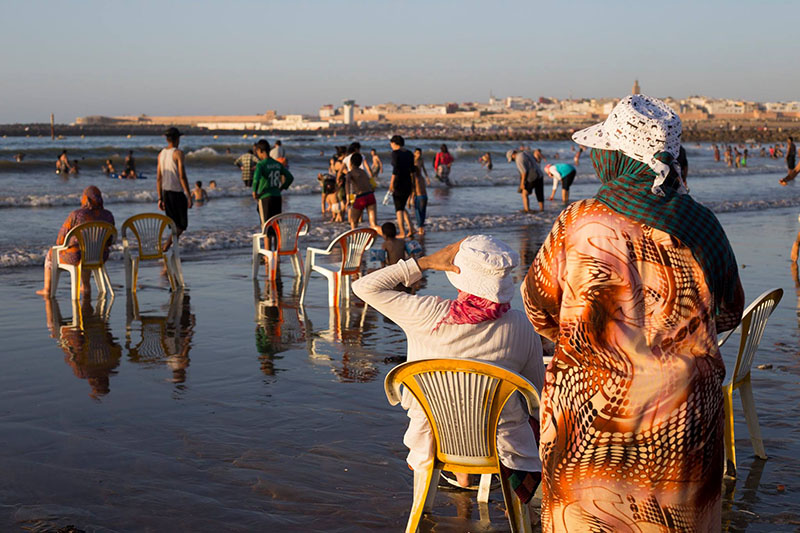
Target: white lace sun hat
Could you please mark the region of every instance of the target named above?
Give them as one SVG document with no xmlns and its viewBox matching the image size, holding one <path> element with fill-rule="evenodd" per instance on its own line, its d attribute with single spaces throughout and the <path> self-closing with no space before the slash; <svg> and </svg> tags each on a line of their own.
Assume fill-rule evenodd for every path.
<svg viewBox="0 0 800 533">
<path fill-rule="evenodd" d="M 579 145 L 606 150 L 619 150 L 629 157 L 646 164 L 657 174 L 652 189 L 654 193 L 662 195 L 661 186 L 668 176 L 671 166 L 656 159 L 654 155 L 661 152 L 667 152 L 677 159 L 680 150 L 682 127 L 680 118 L 676 112 L 661 100 L 640 94 L 633 94 L 625 97 L 618 103 L 604 121 L 574 133 L 571 139 Z M 683 193 L 687 192 L 682 183 L 678 192 Z"/>
<path fill-rule="evenodd" d="M 460 268 L 460 273 L 446 272 L 448 279 L 454 287 L 464 292 L 498 303 L 509 303 L 514 295 L 514 283 L 510 273 L 519 263 L 519 255 L 507 243 L 488 235 L 473 235 L 463 240 L 454 258 L 453 263 Z"/>
</svg>

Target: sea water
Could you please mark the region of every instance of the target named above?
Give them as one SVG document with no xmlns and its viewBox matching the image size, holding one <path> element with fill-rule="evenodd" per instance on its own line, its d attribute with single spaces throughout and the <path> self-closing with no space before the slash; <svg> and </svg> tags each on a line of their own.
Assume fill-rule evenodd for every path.
<svg viewBox="0 0 800 533">
<path fill-rule="evenodd" d="M 130 215 L 156 210 L 154 171 L 161 138 L 2 139 L 0 176 L 0 339 L 0 531 L 50 531 L 72 524 L 85 531 L 400 531 L 410 508 L 412 487 L 401 438 L 408 419 L 402 409 L 388 405 L 381 381 L 390 368 L 404 360 L 406 345 L 404 332 L 357 299 L 339 311 L 327 308 L 326 280 L 312 275 L 305 307 L 299 304 L 300 285 L 285 261 L 276 287 L 250 279 L 250 234 L 257 226 L 256 208 L 232 162 L 254 139 L 183 137 L 189 180 L 218 181 L 208 204 L 191 209 L 189 229 L 180 242 L 188 289 L 172 295 L 159 267 L 142 264 L 138 295 L 125 294 L 118 246 L 107 267 L 117 296 L 103 307 L 97 297 L 82 309 L 70 304 L 66 277 L 55 300 L 45 302 L 33 292 L 42 285 L 42 255 L 86 185 L 99 185 L 119 225 Z M 736 253 L 748 302 L 770 287 L 783 287 L 786 295 L 768 323 L 753 369 L 754 394 L 769 461 L 754 458 L 736 393 L 734 405 L 739 478 L 725 487 L 723 529 L 729 531 L 794 531 L 800 524 L 800 428 L 800 330 L 797 323 L 800 280 L 789 267 L 788 253 L 796 231 L 800 191 L 776 184 L 784 170 L 782 161 L 760 158 L 754 148 L 746 169 L 731 169 L 713 160 L 709 144 L 688 145 L 691 194 L 717 212 Z M 448 189 L 431 178 L 428 232 L 420 243 L 426 253 L 475 232 L 493 233 L 520 251 L 521 263 L 512 276 L 519 284 L 560 210 L 560 190 L 543 213 L 522 214 L 515 167 L 504 159 L 504 151 L 521 143 L 447 142 L 456 159 L 452 175 L 457 186 Z M 296 182 L 286 195 L 284 208 L 312 216 L 312 232 L 300 245 L 321 246 L 348 226 L 323 222 L 316 173 L 324 171 L 334 146 L 350 143 L 350 138 L 295 137 L 284 140 Z M 508 531 L 499 492 L 494 491 L 490 503 L 491 524 L 482 523 L 472 494 L 441 493 L 422 530 L 459 532 L 469 530 Z M 144 181 L 106 179 L 97 166 L 112 154 L 117 169 L 131 148 Z M 592 197 L 599 184 L 584 153 L 570 199 Z M 78 178 L 54 175 L 54 159 L 66 147 L 72 159 L 85 158 Z M 422 293 L 453 297 L 455 292 L 442 273 L 426 273 L 420 287 Z M 567 142 L 531 143 L 552 160 L 571 162 L 573 145 Z M 390 155 L 386 138 L 360 139 L 365 151 L 376 147 L 386 166 L 380 191 L 389 183 Z M 409 139 L 408 147 L 423 147 L 428 168 L 441 141 Z M 722 350 L 730 376 L 738 339 L 734 336 Z M 476 160 L 486 150 L 493 154 L 494 169 L 488 173 Z M 390 207 L 377 206 L 380 222 L 395 218 Z M 18 150 L 29 154 L 21 165 L 10 160 Z M 518 292 L 511 305 L 522 308 Z"/>
<path fill-rule="evenodd" d="M 119 225 L 133 214 L 157 211 L 156 160 L 163 143 L 162 137 L 72 137 L 61 140 L 16 137 L 0 139 L 0 268 L 42 264 L 44 250 L 51 245 L 66 214 L 79 206 L 81 192 L 87 185 L 96 185 L 102 190 L 106 207 L 113 212 Z M 451 174 L 456 186 L 448 189 L 434 177 L 433 160 L 441 141 L 408 139 L 408 149 L 421 148 L 432 183 L 429 188 L 428 225 L 430 230 L 485 229 L 527 222 L 548 223 L 553 216 L 521 215 L 521 200 L 516 191 L 520 178 L 513 163 L 506 162 L 505 152 L 522 144 L 541 149 L 550 163 L 573 162 L 575 145 L 570 142 L 480 142 L 455 141 L 448 143 L 455 160 Z M 240 170 L 232 164 L 257 138 L 236 136 L 185 136 L 181 142 L 190 187 L 201 180 L 212 201 L 190 210 L 189 230 L 182 239 L 182 250 L 187 253 L 249 247 L 248 237 L 258 225 L 258 215 L 249 190 L 242 183 Z M 690 166 L 689 181 L 693 196 L 717 212 L 742 211 L 800 205 L 800 191 L 780 187 L 775 178 L 783 171 L 783 161 L 759 157 L 757 147 L 751 150 L 747 168 L 733 169 L 713 160 L 710 144 L 686 145 Z M 285 195 L 284 211 L 302 212 L 312 218 L 312 235 L 324 242 L 346 226 L 324 224 L 320 211 L 320 187 L 316 174 L 327 171 L 329 158 L 335 151 L 335 146 L 349 144 L 353 138 L 310 136 L 283 139 L 295 181 Z M 570 195 L 571 201 L 593 196 L 598 186 L 587 152 L 583 154 Z M 367 160 L 370 148 L 376 149 L 385 167 L 379 181 L 378 199 L 387 189 L 391 172 L 391 150 L 386 138 L 360 139 Z M 108 178 L 101 170 L 102 162 L 111 158 L 118 172 L 128 151 L 133 149 L 137 171 L 147 179 L 123 180 Z M 55 161 L 62 149 L 67 149 L 70 160 L 78 160 L 82 171 L 77 175 L 55 175 Z M 494 170 L 487 171 L 477 161 L 487 151 L 493 155 Z M 377 207 L 381 221 L 394 219 L 391 205 Z M 27 155 L 21 164 L 12 160 L 18 151 Z M 545 178 L 545 194 L 549 197 L 552 180 Z M 551 208 L 559 208 L 561 195 L 558 191 Z M 208 189 L 212 179 L 218 184 L 215 190 Z"/>
</svg>

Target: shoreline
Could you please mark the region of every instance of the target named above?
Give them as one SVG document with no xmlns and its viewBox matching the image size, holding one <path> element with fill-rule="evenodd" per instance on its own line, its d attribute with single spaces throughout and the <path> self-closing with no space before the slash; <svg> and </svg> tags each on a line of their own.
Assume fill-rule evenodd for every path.
<svg viewBox="0 0 800 533">
<path fill-rule="evenodd" d="M 0 517 L 4 530 L 36 526 L 58 529 L 69 523 L 82 530 L 167 528 L 304 531 L 386 530 L 399 528 L 407 517 L 412 491 L 402 440 L 407 414 L 386 404 L 381 377 L 405 354 L 405 340 L 399 328 L 357 302 L 335 314 L 325 306 L 325 279 L 314 275 L 304 313 L 299 313 L 298 286 L 288 264 L 282 263 L 283 280 L 276 294 L 267 292 L 262 271 L 256 287 L 250 281 L 247 252 L 230 257 L 225 253 L 185 264 L 189 296 L 170 323 L 171 297 L 157 266 L 143 268 L 137 301 L 141 316 L 128 323 L 128 299 L 121 287 L 108 319 L 87 318 L 89 346 L 109 345 L 104 365 L 65 351 L 48 333 L 43 302 L 31 292 L 40 282 L 40 271 L 9 271 L 0 294 L 19 305 L 3 312 L 9 328 L 4 400 L 13 429 L 4 458 L 5 480 L 0 489 L 9 505 Z M 794 210 L 721 217 L 739 259 L 748 301 L 768 287 L 781 286 L 787 292 L 769 322 L 756 359 L 752 379 L 769 461 L 753 458 L 738 399 L 734 404 L 739 476 L 723 488 L 723 531 L 778 529 L 798 521 L 796 431 L 785 419 L 797 416 L 796 349 L 799 336 L 786 242 L 793 236 L 796 222 Z M 478 512 L 458 493 L 441 492 L 430 519 L 438 531 L 453 532 L 478 529 Z M 496 233 L 525 256 L 516 275 L 520 281 L 549 228 L 509 224 Z M 450 298 L 454 291 L 442 273 L 427 274 L 424 292 Z M 426 234 L 429 252 L 460 238 L 467 232 L 460 230 Z M 93 398 L 90 377 L 108 374 L 108 391 Z M 508 531 L 500 508 L 489 505 L 492 530 Z M 184 347 L 179 353 L 145 355 L 145 346 Z M 722 350 L 729 373 L 737 344 L 733 338 Z M 64 318 L 71 314 L 66 288 L 61 286 L 58 299 Z M 118 262 L 110 266 L 112 282 L 120 283 L 124 268 Z M 108 506 L 108 494 L 123 494 L 127 497 Z M 146 333 L 156 335 L 155 342 L 143 344 Z"/>
</svg>

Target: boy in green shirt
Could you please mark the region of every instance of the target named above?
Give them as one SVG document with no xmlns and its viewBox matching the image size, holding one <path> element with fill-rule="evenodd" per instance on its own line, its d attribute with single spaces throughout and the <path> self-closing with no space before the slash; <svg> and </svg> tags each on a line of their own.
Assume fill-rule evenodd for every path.
<svg viewBox="0 0 800 533">
<path fill-rule="evenodd" d="M 292 175 L 281 163 L 269 157 L 270 145 L 265 139 L 261 139 L 254 146 L 256 155 L 260 161 L 256 165 L 252 183 L 253 198 L 257 200 L 262 225 L 271 217 L 281 213 L 282 209 L 281 191 L 285 190 L 290 186 L 294 179 Z"/>
</svg>

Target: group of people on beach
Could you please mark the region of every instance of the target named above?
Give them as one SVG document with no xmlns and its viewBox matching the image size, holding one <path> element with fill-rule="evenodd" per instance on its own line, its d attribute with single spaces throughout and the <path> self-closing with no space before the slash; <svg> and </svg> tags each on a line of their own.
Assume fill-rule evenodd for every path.
<svg viewBox="0 0 800 533">
<path fill-rule="evenodd" d="M 133 150 L 129 150 L 124 160 L 124 167 L 121 172 L 117 173 L 115 168 L 111 159 L 106 159 L 102 167 L 103 172 L 110 177 L 115 177 L 119 179 L 137 179 L 140 177 L 136 170 L 136 162 L 133 154 Z"/>
<path fill-rule="evenodd" d="M 388 187 L 393 199 L 397 222 L 377 227 L 375 183 L 383 168 L 374 151 L 369 165 L 354 142 L 332 160 L 327 177 L 323 177 L 323 212 L 338 203 L 353 227 L 364 212 L 386 239 L 387 267 L 363 276 L 352 285 L 356 295 L 397 324 L 408 337 L 408 361 L 437 357 L 478 359 L 498 364 L 527 378 L 541 394 L 540 412 L 530 417 L 520 398 L 513 397 L 502 411 L 496 442 L 501 476 L 512 480 L 515 494 L 527 505 L 541 482 L 541 531 L 687 530 L 720 531 L 723 468 L 723 401 L 721 387 L 725 372 L 716 336 L 739 325 L 744 305 L 744 295 L 733 250 L 717 218 L 688 194 L 679 116 L 662 101 L 636 93 L 621 100 L 605 121 L 575 133 L 572 139 L 588 152 L 601 185 L 594 198 L 574 202 L 562 211 L 518 288 L 513 279 L 521 258 L 509 245 L 490 235 L 472 235 L 425 256 L 408 259 L 399 239 L 415 232 L 407 210 L 410 199 L 427 201 L 424 162 L 407 148 L 401 135 L 390 138 L 392 172 Z M 294 181 L 284 156 L 262 138 L 236 162 L 257 203 L 261 222 L 282 211 L 281 195 Z M 158 154 L 157 179 L 158 205 L 183 233 L 195 196 L 189 189 L 179 131 L 172 127 L 165 132 L 167 146 Z M 528 210 L 528 195 L 534 191 L 541 210 L 544 206 L 544 176 L 548 175 L 562 186 L 562 200 L 567 204 L 576 166 L 564 163 L 542 165 L 541 151 L 516 149 L 505 155 L 518 168 L 524 208 Z M 402 401 L 410 420 L 403 442 L 408 448 L 407 464 L 416 471 L 426 468 L 435 455 L 433 430 L 418 402 L 406 391 Z M 73 226 L 93 219 L 115 223 L 96 186 L 85 189 L 79 209 L 70 214 L 59 232 L 60 241 Z M 444 271 L 457 293 L 456 299 L 408 294 L 394 289 L 418 282 L 425 271 Z M 476 483 L 465 473 L 446 473 L 447 483 L 473 489 Z M 544 368 L 541 335 L 554 342 L 553 362 Z M 525 311 L 511 309 L 511 300 L 519 289 Z M 79 261 L 79 250 L 73 245 L 60 260 Z M 50 288 L 47 254 L 44 293 Z M 453 165 L 444 156 L 438 166 Z"/>
<path fill-rule="evenodd" d="M 747 167 L 749 152 L 747 144 L 741 144 L 737 146 L 726 145 L 722 153 L 718 144 L 713 144 L 712 149 L 715 162 L 723 161 L 728 167 L 741 168 Z M 760 147 L 759 156 L 763 158 L 777 159 L 784 158 L 786 162 L 789 172 L 796 166 L 797 154 L 797 149 L 790 135 L 785 144 L 781 143 L 776 143 L 769 147 L 761 146 Z M 759 146 L 754 144 L 750 144 L 749 148 L 758 150 Z"/>
<path fill-rule="evenodd" d="M 78 174 L 80 171 L 78 160 L 74 160 L 70 161 L 68 157 L 67 150 L 63 150 L 56 160 L 56 174 L 66 175 L 69 174 Z M 22 158 L 18 161 L 21 162 Z"/>
</svg>

